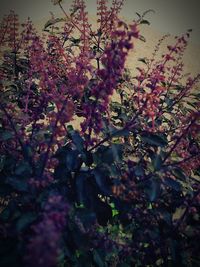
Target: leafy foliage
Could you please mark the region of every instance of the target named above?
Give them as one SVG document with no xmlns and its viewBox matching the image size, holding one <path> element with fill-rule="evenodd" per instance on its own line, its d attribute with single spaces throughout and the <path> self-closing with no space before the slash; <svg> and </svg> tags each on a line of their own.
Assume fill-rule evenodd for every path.
<svg viewBox="0 0 200 267">
<path fill-rule="evenodd" d="M 160 40 L 151 59 L 139 58 L 142 67 L 137 68 L 133 76 L 125 66 L 128 53 L 134 46 L 136 39 L 145 40 L 139 33 L 139 24 L 150 24 L 144 17 L 150 10 L 141 15 L 137 13 L 138 18 L 130 26 L 118 19 L 124 1 L 113 1 L 110 9 L 106 1 L 97 1 L 98 29 L 92 29 L 89 22 L 84 1 L 73 1 L 70 16 L 63 8 L 62 1 L 52 1 L 59 5 L 65 17 L 59 18 L 52 17 L 44 27 L 46 34 L 43 38 L 38 34 L 29 19 L 20 29 L 17 15 L 13 12 L 4 18 L 1 25 L 0 40 L 2 57 L 0 63 L 0 195 L 2 207 L 0 214 L 0 265 L 4 267 L 14 266 L 53 267 L 83 266 L 116 267 L 137 266 L 199 266 L 200 262 L 198 255 L 200 183 L 200 130 L 199 95 L 197 88 L 200 75 L 188 77 L 184 82 L 182 58 L 188 42 L 190 31 L 175 40 L 175 45 L 168 45 L 168 52 L 158 59 L 155 59 L 164 37 Z M 73 127 L 73 120 L 78 117 L 82 119 L 78 130 Z M 115 91 L 120 101 L 113 101 L 111 97 Z"/>
</svg>

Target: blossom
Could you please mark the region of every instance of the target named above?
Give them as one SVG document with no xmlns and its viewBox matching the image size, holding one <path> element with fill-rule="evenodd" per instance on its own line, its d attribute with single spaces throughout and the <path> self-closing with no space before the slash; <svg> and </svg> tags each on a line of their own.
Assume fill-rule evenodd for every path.
<svg viewBox="0 0 200 267">
<path fill-rule="evenodd" d="M 97 70 L 96 74 L 98 80 L 91 85 L 90 94 L 95 100 L 90 102 L 90 106 L 88 109 L 88 105 L 83 105 L 83 111 L 85 108 L 85 121 L 81 124 L 82 132 L 86 132 L 88 129 L 89 135 L 93 130 L 95 134 L 99 134 L 103 126 L 103 114 L 107 111 L 110 100 L 110 97 L 117 88 L 118 82 L 123 73 L 125 65 L 126 58 L 130 49 L 133 47 L 132 38 L 138 36 L 135 34 L 137 31 L 137 27 L 132 24 L 128 31 L 125 24 L 119 22 L 119 27 L 111 33 L 111 42 L 107 46 L 101 58 L 101 63 L 103 67 Z"/>
<path fill-rule="evenodd" d="M 53 267 L 57 266 L 59 254 L 61 253 L 61 249 L 60 244 L 62 236 L 62 232 L 66 224 L 66 218 L 68 211 L 68 207 L 60 195 L 54 194 L 48 198 L 48 200 L 45 206 L 43 211 L 42 220 L 37 224 L 32 227 L 34 234 L 31 238 L 27 248 L 28 252 L 28 256 L 25 256 L 25 260 L 30 267 Z"/>
</svg>

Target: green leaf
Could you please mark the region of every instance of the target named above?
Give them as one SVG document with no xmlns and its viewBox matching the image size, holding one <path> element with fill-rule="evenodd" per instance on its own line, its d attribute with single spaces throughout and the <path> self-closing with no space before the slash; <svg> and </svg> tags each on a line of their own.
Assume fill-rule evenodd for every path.
<svg viewBox="0 0 200 267">
<path fill-rule="evenodd" d="M 147 20 L 142 20 L 141 19 L 140 24 L 145 24 L 150 25 L 150 22 Z"/>
<path fill-rule="evenodd" d="M 145 190 L 148 196 L 150 201 L 152 202 L 156 201 L 156 200 L 160 194 L 161 189 L 160 185 L 160 181 L 159 183 L 158 179 L 154 178 L 152 179 L 146 184 L 146 188 Z"/>
<path fill-rule="evenodd" d="M 96 164 L 100 164 L 104 163 L 111 164 L 114 162 L 120 161 L 122 159 L 123 151 L 123 145 L 119 144 L 113 144 L 109 146 L 103 146 L 105 145 L 100 146 L 98 150 L 94 153 L 94 160 Z"/>
<path fill-rule="evenodd" d="M 98 250 L 94 250 L 93 252 L 93 256 L 94 260 L 98 267 L 105 267 L 104 262 L 101 258 L 98 252 L 96 251 Z"/>
<path fill-rule="evenodd" d="M 143 176 L 144 174 L 144 170 L 143 166 L 139 165 L 137 165 L 134 169 L 135 175 L 138 176 Z"/>
<path fill-rule="evenodd" d="M 76 146 L 76 147 L 78 150 L 78 151 L 82 152 L 84 149 L 84 141 L 82 137 L 80 135 L 78 131 L 73 130 L 72 128 L 70 131 L 68 127 L 69 132 L 68 133 L 70 138 Z"/>
<path fill-rule="evenodd" d="M 7 207 L 5 208 L 2 210 L 1 209 L 0 215 L 0 219 L 4 221 L 4 222 L 8 221 L 11 215 L 11 212 L 9 208 Z"/>
<path fill-rule="evenodd" d="M 27 192 L 28 190 L 28 184 L 26 179 L 20 179 L 17 177 L 8 177 L 6 181 L 6 183 L 10 185 L 14 189 L 21 192 Z"/>
<path fill-rule="evenodd" d="M 19 232 L 23 231 L 23 230 L 36 220 L 37 216 L 35 213 L 29 212 L 25 214 L 24 214 L 20 217 L 16 223 L 16 230 Z"/>
<path fill-rule="evenodd" d="M 61 18 L 53 18 L 55 19 L 51 19 L 46 22 L 44 26 L 44 30 L 45 30 L 49 27 L 54 25 L 55 24 L 59 22 L 65 21 L 65 19 Z"/>
<path fill-rule="evenodd" d="M 119 129 L 121 130 L 117 129 L 115 130 L 111 133 L 112 137 L 118 137 L 125 136 L 126 137 L 130 135 L 130 131 L 127 129 Z"/>
<path fill-rule="evenodd" d="M 6 141 L 13 138 L 13 136 L 14 136 L 12 132 L 5 130 L 1 132 L 0 135 L 0 141 Z"/>
<path fill-rule="evenodd" d="M 147 64 L 147 58 L 138 58 L 138 61 L 143 62 L 141 63 Z"/>
<path fill-rule="evenodd" d="M 109 178 L 101 168 L 97 168 L 93 170 L 93 175 L 94 173 L 95 180 L 98 186 L 102 193 L 103 193 L 108 196 L 109 196 L 111 192 L 110 187 L 110 182 Z"/>
<path fill-rule="evenodd" d="M 30 175 L 31 173 L 31 168 L 28 162 L 24 161 L 20 161 L 22 162 L 19 162 L 15 170 L 15 174 L 21 176 L 25 177 L 26 176 Z"/>
<path fill-rule="evenodd" d="M 154 170 L 157 171 L 161 169 L 162 165 L 162 159 L 161 155 L 157 154 L 153 156 L 155 157 L 154 158 L 152 163 L 153 163 Z"/>
<path fill-rule="evenodd" d="M 72 37 L 71 39 L 70 37 L 70 41 L 76 46 L 80 43 L 81 39 L 80 38 L 76 38 Z"/>
<path fill-rule="evenodd" d="M 88 176 L 87 178 L 87 173 L 86 173 L 82 171 L 78 174 L 80 175 L 77 175 L 76 180 L 76 190 L 79 204 L 83 204 L 86 207 L 88 207 L 90 203 L 88 202 L 90 201 L 89 199 L 90 195 L 88 195 L 87 186 L 88 185 L 87 180 Z"/>
<path fill-rule="evenodd" d="M 138 17 L 141 18 L 142 16 L 137 12 L 135 12 Z"/>
<path fill-rule="evenodd" d="M 4 156 L 0 156 L 0 172 L 3 170 L 5 162 L 5 156 L 3 155 Z"/>
<path fill-rule="evenodd" d="M 146 42 L 146 40 L 144 36 L 140 35 L 139 35 L 138 39 L 144 42 Z"/>
<path fill-rule="evenodd" d="M 112 209 L 112 215 L 113 217 L 119 214 L 119 211 L 115 208 L 115 204 L 113 203 L 110 204 L 110 205 Z"/>
<path fill-rule="evenodd" d="M 80 153 L 77 149 L 73 149 L 71 146 L 71 144 L 67 144 L 58 150 L 55 156 L 55 157 L 59 159 L 59 164 L 57 169 L 56 167 L 56 172 L 60 174 L 60 169 L 64 170 L 62 171 L 65 172 L 70 171 L 75 171 L 80 167 L 81 161 L 81 157 Z"/>
<path fill-rule="evenodd" d="M 164 184 L 165 184 L 173 189 L 177 191 L 180 191 L 181 189 L 181 184 L 177 181 L 168 177 L 164 179 Z"/>
<path fill-rule="evenodd" d="M 182 169 L 178 167 L 176 167 L 172 172 L 175 176 L 176 177 L 181 180 L 184 181 L 186 180 L 186 176 Z"/>
<path fill-rule="evenodd" d="M 142 141 L 146 143 L 147 144 L 160 147 L 165 147 L 168 143 L 166 137 L 151 133 L 145 133 L 141 135 Z"/>
</svg>

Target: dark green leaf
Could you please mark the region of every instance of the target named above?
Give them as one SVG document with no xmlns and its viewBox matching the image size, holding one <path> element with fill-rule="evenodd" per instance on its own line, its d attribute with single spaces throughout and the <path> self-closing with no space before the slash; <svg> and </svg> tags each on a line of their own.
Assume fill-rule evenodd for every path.
<svg viewBox="0 0 200 267">
<path fill-rule="evenodd" d="M 102 259 L 101 258 L 98 252 L 96 251 L 98 250 L 94 250 L 93 253 L 94 261 L 96 264 L 96 266 L 101 267 L 105 267 L 104 260 Z"/>
<path fill-rule="evenodd" d="M 83 206 L 88 207 L 90 204 L 88 196 L 87 187 L 87 174 L 83 172 L 80 172 L 78 176 L 76 178 L 76 189 L 78 200 L 79 203 L 85 205 Z"/>
<path fill-rule="evenodd" d="M 141 135 L 142 139 L 142 141 L 143 141 L 148 144 L 150 145 L 164 147 L 168 144 L 166 137 L 151 133 L 145 133 Z"/>
<path fill-rule="evenodd" d="M 147 58 L 139 58 L 138 61 L 143 62 L 145 64 L 147 64 Z"/>
<path fill-rule="evenodd" d="M 137 165 L 134 169 L 135 175 L 138 176 L 143 176 L 144 174 L 144 169 L 141 165 Z"/>
<path fill-rule="evenodd" d="M 10 185 L 14 189 L 21 192 L 26 192 L 28 189 L 28 183 L 26 179 L 24 179 L 16 177 L 8 177 L 6 181 L 6 183 Z"/>
<path fill-rule="evenodd" d="M 98 186 L 102 193 L 104 193 L 106 195 L 110 195 L 111 192 L 110 187 L 110 182 L 109 177 L 107 177 L 103 170 L 99 168 L 96 168 L 93 172 L 95 180 Z"/>
<path fill-rule="evenodd" d="M 5 156 L 1 156 L 0 159 L 0 173 L 2 171 L 5 163 Z"/>
<path fill-rule="evenodd" d="M 181 180 L 184 181 L 186 180 L 186 176 L 182 169 L 177 167 L 171 172 L 176 176 L 174 177 L 176 177 Z"/>
<path fill-rule="evenodd" d="M 13 136 L 14 136 L 12 132 L 5 130 L 1 132 L 0 135 L 0 141 L 6 141 L 13 138 Z"/>
<path fill-rule="evenodd" d="M 146 42 L 146 40 L 144 36 L 140 35 L 139 35 L 138 39 L 144 42 Z"/>
<path fill-rule="evenodd" d="M 106 163 L 108 164 L 112 164 L 114 162 L 120 161 L 122 159 L 123 151 L 123 145 L 119 144 L 113 144 L 109 146 L 100 146 L 98 150 L 94 154 L 94 159 L 96 164 Z"/>
<path fill-rule="evenodd" d="M 146 188 L 145 190 L 148 196 L 150 201 L 152 202 L 156 201 L 156 200 L 160 194 L 161 189 L 160 186 L 160 182 L 158 181 L 159 180 L 154 178 L 152 179 L 146 184 Z"/>
<path fill-rule="evenodd" d="M 78 150 L 78 151 L 82 152 L 84 149 L 84 141 L 82 137 L 80 136 L 79 132 L 74 130 L 70 130 L 68 133 L 69 133 L 69 136 L 70 138 L 76 146 L 76 147 Z"/>
<path fill-rule="evenodd" d="M 156 154 L 153 159 L 153 163 L 152 161 L 155 172 L 156 171 L 157 171 L 161 169 L 162 163 L 162 159 L 161 155 L 157 154 Z"/>
<path fill-rule="evenodd" d="M 117 137 L 126 136 L 124 137 L 129 136 L 130 132 L 128 129 L 119 129 L 121 130 L 117 129 L 115 130 L 111 133 L 112 137 Z"/>
<path fill-rule="evenodd" d="M 147 20 L 142 20 L 141 19 L 140 24 L 145 24 L 150 25 L 150 22 Z"/>
<path fill-rule="evenodd" d="M 29 212 L 25 214 L 21 214 L 23 215 L 17 220 L 16 226 L 16 230 L 19 232 L 23 231 L 27 226 L 28 228 L 30 224 L 34 222 L 34 221 L 37 217 L 37 215 L 35 213 Z"/>
<path fill-rule="evenodd" d="M 21 174 L 24 178 L 25 177 L 31 174 L 31 168 L 29 164 L 29 163 L 26 162 L 26 161 L 23 161 L 19 162 L 15 170 L 15 174 L 20 176 Z"/>
<path fill-rule="evenodd" d="M 180 191 L 181 189 L 181 184 L 177 181 L 168 177 L 164 179 L 164 183 L 168 186 L 177 191 Z"/>
<path fill-rule="evenodd" d="M 48 20 L 44 26 L 44 30 L 45 30 L 49 27 L 52 26 L 57 23 L 60 22 L 64 21 L 64 19 L 62 18 L 56 18 Z"/>
<path fill-rule="evenodd" d="M 141 18 L 141 15 L 137 12 L 135 12 L 138 17 Z"/>
</svg>

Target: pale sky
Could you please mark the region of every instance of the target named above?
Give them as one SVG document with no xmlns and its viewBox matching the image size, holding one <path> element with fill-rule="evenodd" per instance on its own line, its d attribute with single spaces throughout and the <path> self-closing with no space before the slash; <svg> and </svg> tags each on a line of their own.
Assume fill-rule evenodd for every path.
<svg viewBox="0 0 200 267">
<path fill-rule="evenodd" d="M 149 9 L 154 9 L 155 13 L 148 14 L 148 18 L 153 28 L 163 33 L 180 34 L 191 28 L 194 29 L 192 40 L 194 42 L 200 44 L 200 21 L 199 17 L 200 9 L 200 0 L 126 0 L 121 14 L 129 19 L 136 18 L 135 12 L 141 12 L 145 11 Z M 33 21 L 49 17 L 49 12 L 52 11 L 56 14 L 59 14 L 59 7 L 52 4 L 50 0 L 0 0 L 1 6 L 0 17 L 9 12 L 10 8 L 14 10 L 19 14 L 21 19 L 23 20 L 28 17 L 31 17 Z M 89 13 L 95 14 L 96 6 L 96 0 L 86 0 Z M 70 6 L 71 0 L 63 0 L 63 5 L 67 11 Z M 112 3 L 112 0 L 108 1 Z"/>
</svg>

